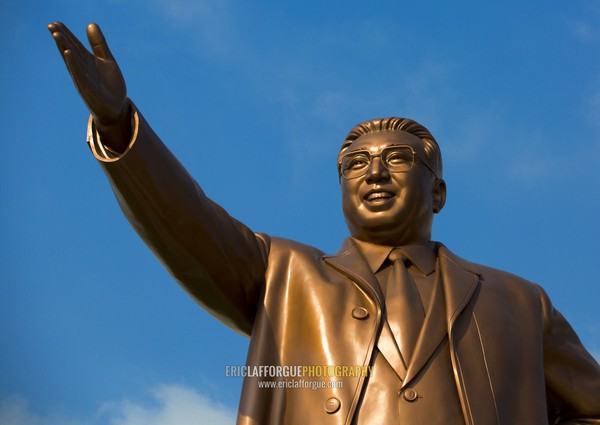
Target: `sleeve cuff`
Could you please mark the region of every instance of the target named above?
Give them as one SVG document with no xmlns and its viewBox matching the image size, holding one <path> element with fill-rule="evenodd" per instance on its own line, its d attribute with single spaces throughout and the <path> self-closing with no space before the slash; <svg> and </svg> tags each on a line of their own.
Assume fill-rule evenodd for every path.
<svg viewBox="0 0 600 425">
<path fill-rule="evenodd" d="M 132 137 L 127 147 L 124 152 L 120 153 L 103 144 L 92 117 L 91 115 L 88 121 L 87 132 L 87 142 L 93 154 L 97 160 L 104 162 L 114 162 L 126 155 L 133 146 L 137 138 L 139 127 L 139 120 L 138 111 L 134 104 L 130 101 L 131 111 L 131 119 Z"/>
</svg>

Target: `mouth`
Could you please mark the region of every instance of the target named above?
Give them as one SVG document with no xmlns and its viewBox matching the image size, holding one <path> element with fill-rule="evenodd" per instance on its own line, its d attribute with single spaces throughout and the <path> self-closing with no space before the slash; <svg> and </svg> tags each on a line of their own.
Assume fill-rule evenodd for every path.
<svg viewBox="0 0 600 425">
<path fill-rule="evenodd" d="M 364 197 L 364 199 L 369 202 L 385 201 L 392 198 L 396 195 L 394 193 L 382 190 L 370 190 Z"/>
</svg>

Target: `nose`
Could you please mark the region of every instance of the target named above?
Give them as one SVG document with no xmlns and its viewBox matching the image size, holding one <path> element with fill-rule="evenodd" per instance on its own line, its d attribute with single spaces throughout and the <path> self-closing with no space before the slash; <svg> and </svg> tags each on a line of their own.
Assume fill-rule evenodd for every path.
<svg viewBox="0 0 600 425">
<path fill-rule="evenodd" d="M 366 174 L 366 183 L 372 183 L 386 181 L 390 179 L 390 175 L 389 170 L 385 166 L 380 156 L 372 157 L 370 166 Z"/>
</svg>

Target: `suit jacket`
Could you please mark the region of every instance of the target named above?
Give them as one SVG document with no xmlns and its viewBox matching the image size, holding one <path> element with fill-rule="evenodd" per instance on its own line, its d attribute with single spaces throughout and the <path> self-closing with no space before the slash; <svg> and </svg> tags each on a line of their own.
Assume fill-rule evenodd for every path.
<svg viewBox="0 0 600 425">
<path fill-rule="evenodd" d="M 154 133 L 139 113 L 134 112 L 134 137 L 126 152 L 118 156 L 104 150 L 91 120 L 88 135 L 91 149 L 100 161 L 123 211 L 131 224 L 179 284 L 203 307 L 229 327 L 251 338 L 247 365 L 369 365 L 384 325 L 384 301 L 375 277 L 352 240 L 348 239 L 336 255 L 327 255 L 315 248 L 292 241 L 254 233 L 205 196 L 202 190 Z M 465 424 L 600 424 L 600 367 L 583 347 L 569 324 L 554 308 L 544 291 L 538 286 L 516 276 L 463 260 L 440 244 L 437 253 L 444 304 L 443 311 L 454 380 Z M 350 424 L 367 385 L 365 376 L 350 376 L 342 379 L 343 387 L 311 390 L 288 388 L 258 388 L 259 378 L 248 377 L 244 381 L 237 424 Z M 402 382 L 403 387 L 409 387 L 440 341 L 438 337 L 429 342 L 422 337 Z"/>
</svg>

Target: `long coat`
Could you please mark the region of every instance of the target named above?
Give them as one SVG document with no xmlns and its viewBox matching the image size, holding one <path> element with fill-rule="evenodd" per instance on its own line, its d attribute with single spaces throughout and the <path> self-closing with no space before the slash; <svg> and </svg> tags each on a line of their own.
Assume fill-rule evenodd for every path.
<svg viewBox="0 0 600 425">
<path fill-rule="evenodd" d="M 315 248 L 287 240 L 254 233 L 205 196 L 202 190 L 136 111 L 133 115 L 134 136 L 124 155 L 116 155 L 103 147 L 91 121 L 88 130 L 88 141 L 95 156 L 99 159 L 127 219 L 176 280 L 199 304 L 229 327 L 251 338 L 247 365 L 371 365 L 375 348 L 385 323 L 385 304 L 376 279 L 356 245 L 348 238 L 337 255 L 326 255 Z M 447 337 L 454 380 L 465 423 L 475 425 L 556 424 L 600 424 L 600 367 L 584 348 L 568 323 L 554 308 L 544 291 L 538 286 L 516 276 L 463 260 L 439 243 L 437 251 L 438 265 L 444 303 L 442 332 L 434 330 L 421 338 L 402 381 L 403 388 L 415 384 L 417 391 L 426 393 L 428 388 L 419 388 L 415 379 L 443 337 Z M 260 377 L 247 377 L 244 381 L 237 424 L 337 424 L 351 424 L 368 382 L 364 375 L 342 377 L 343 387 L 302 390 L 295 388 L 259 388 Z"/>
</svg>

